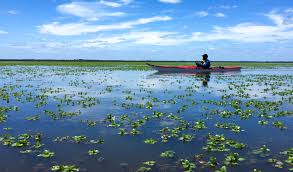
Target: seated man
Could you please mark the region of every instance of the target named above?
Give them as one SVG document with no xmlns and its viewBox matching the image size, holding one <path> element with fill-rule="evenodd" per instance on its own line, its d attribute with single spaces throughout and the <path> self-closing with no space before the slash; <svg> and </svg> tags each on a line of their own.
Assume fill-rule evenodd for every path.
<svg viewBox="0 0 293 172">
<path fill-rule="evenodd" d="M 202 56 L 202 60 L 201 63 L 196 63 L 197 67 L 201 67 L 205 69 L 211 68 L 210 67 L 211 65 L 209 60 L 208 59 L 208 55 L 207 54 L 203 54 Z"/>
</svg>

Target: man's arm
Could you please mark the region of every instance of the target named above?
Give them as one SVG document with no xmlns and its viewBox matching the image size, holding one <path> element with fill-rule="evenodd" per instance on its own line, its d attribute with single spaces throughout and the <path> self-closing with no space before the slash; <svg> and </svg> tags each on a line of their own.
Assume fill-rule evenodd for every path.
<svg viewBox="0 0 293 172">
<path fill-rule="evenodd" d="M 210 67 L 210 63 L 211 62 L 207 61 L 201 66 L 204 68 L 209 68 Z"/>
</svg>

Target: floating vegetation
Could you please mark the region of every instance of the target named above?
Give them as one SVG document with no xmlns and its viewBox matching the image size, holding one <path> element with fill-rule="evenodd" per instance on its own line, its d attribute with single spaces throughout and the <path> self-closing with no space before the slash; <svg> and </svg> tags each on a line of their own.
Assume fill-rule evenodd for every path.
<svg viewBox="0 0 293 172">
<path fill-rule="evenodd" d="M 142 164 L 148 166 L 153 167 L 156 163 L 156 161 L 147 161 Z"/>
<path fill-rule="evenodd" d="M 180 163 L 182 167 L 185 172 L 192 172 L 194 168 L 195 170 L 196 166 L 196 165 L 188 160 L 186 159 L 182 159 L 181 158 Z"/>
<path fill-rule="evenodd" d="M 34 115 L 36 116 L 27 117 L 24 119 L 31 121 L 36 121 L 40 119 L 40 116 L 38 115 Z"/>
<path fill-rule="evenodd" d="M 253 151 L 254 154 L 260 155 L 260 157 L 266 157 L 270 156 L 270 151 L 272 151 L 268 148 L 267 147 L 266 145 L 262 145 L 260 148 Z"/>
<path fill-rule="evenodd" d="M 175 156 L 175 152 L 171 150 L 167 150 L 169 151 L 162 152 L 160 155 L 161 157 L 168 158 L 173 158 Z"/>
<path fill-rule="evenodd" d="M 143 143 L 150 144 L 154 144 L 158 142 L 154 139 L 147 139 L 143 141 L 145 142 Z"/>
<path fill-rule="evenodd" d="M 226 166 L 222 166 L 221 168 L 215 171 L 216 172 L 227 172 L 228 171 Z"/>
<path fill-rule="evenodd" d="M 209 134 L 208 137 L 207 145 L 203 147 L 203 149 L 208 151 L 209 152 L 223 152 L 231 150 L 225 147 L 226 143 L 225 144 L 226 139 L 224 135 L 213 135 Z"/>
<path fill-rule="evenodd" d="M 41 154 L 38 155 L 38 157 L 49 158 L 53 157 L 55 154 L 55 153 L 48 150 L 44 150 Z"/>
<path fill-rule="evenodd" d="M 137 168 L 137 172 L 144 172 L 151 171 L 153 169 L 151 167 L 147 167 L 144 166 L 140 167 L 138 170 Z"/>
<path fill-rule="evenodd" d="M 140 167 L 137 171 L 138 172 L 142 172 L 151 171 L 154 166 L 156 165 L 156 161 L 148 161 L 141 163 L 144 165 Z"/>
<path fill-rule="evenodd" d="M 52 166 L 51 169 L 52 171 L 63 172 L 74 172 L 79 171 L 79 167 L 78 169 L 75 165 L 54 165 L 56 166 Z"/>
<path fill-rule="evenodd" d="M 205 125 L 205 122 L 201 120 L 197 121 L 196 120 L 194 127 L 193 125 L 193 129 L 197 130 L 201 130 L 207 128 Z"/>
<path fill-rule="evenodd" d="M 239 157 L 239 154 L 237 153 L 230 153 L 225 157 L 224 164 L 229 165 L 237 165 L 240 161 L 244 161 L 246 159 Z"/>
<path fill-rule="evenodd" d="M 226 123 L 220 124 L 222 123 L 216 123 L 215 126 L 219 128 L 225 129 L 229 129 L 233 132 L 238 133 L 241 131 L 245 131 L 240 129 L 242 128 L 241 127 L 233 123 Z"/>
<path fill-rule="evenodd" d="M 287 127 L 280 121 L 277 121 L 273 122 L 273 125 L 277 128 L 282 129 L 286 129 Z"/>
<path fill-rule="evenodd" d="M 5 161 L 29 162 L 36 157 L 42 162 L 42 168 L 37 163 L 35 168 L 41 168 L 41 172 L 50 170 L 63 172 L 86 171 L 157 171 L 213 171 L 217 172 L 238 171 L 247 171 L 260 172 L 261 168 L 269 171 L 284 170 L 293 170 L 292 127 L 292 95 L 293 77 L 291 68 L 280 69 L 263 69 L 267 72 L 255 70 L 244 70 L 240 73 L 226 74 L 209 74 L 208 87 L 203 87 L 202 78 L 206 74 L 157 74 L 150 71 L 126 71 L 126 69 L 141 69 L 145 67 L 124 65 L 123 68 L 113 66 L 113 68 L 99 67 L 33 66 L 6 66 L 0 69 L 0 128 L 0 142 L 2 158 L 11 157 Z M 16 171 L 7 163 L 3 164 L 0 168 Z M 32 171 L 31 166 L 24 170 L 17 166 L 17 171 Z"/>
<path fill-rule="evenodd" d="M 210 166 L 212 168 L 216 167 L 219 163 L 217 162 L 217 158 L 215 157 L 210 157 L 208 162 L 208 166 Z"/>
<path fill-rule="evenodd" d="M 88 155 L 96 155 L 100 152 L 97 150 L 89 150 L 88 153 Z"/>
<path fill-rule="evenodd" d="M 191 142 L 194 137 L 194 136 L 187 134 L 183 134 L 183 135 L 179 137 L 179 140 L 183 142 L 184 143 Z"/>
<path fill-rule="evenodd" d="M 268 162 L 273 164 L 274 167 L 279 168 L 283 168 L 284 167 L 284 163 L 281 161 L 277 159 L 271 158 L 267 160 L 269 161 Z"/>
<path fill-rule="evenodd" d="M 259 122 L 258 120 L 258 124 L 262 125 L 266 125 L 269 124 L 269 121 L 264 120 L 260 120 Z"/>
<path fill-rule="evenodd" d="M 80 136 L 73 136 L 72 139 L 77 143 L 79 143 L 86 139 L 86 136 L 82 135 L 78 135 Z"/>
<path fill-rule="evenodd" d="M 289 149 L 280 153 L 281 154 L 287 156 L 287 159 L 284 161 L 289 165 L 290 165 L 289 171 L 290 169 L 292 172 L 293 168 L 293 148 L 289 148 Z"/>
<path fill-rule="evenodd" d="M 7 115 L 3 114 L 0 113 L 0 123 L 5 122 L 7 118 Z"/>
<path fill-rule="evenodd" d="M 124 136 L 124 135 L 128 134 L 125 129 L 121 128 L 120 128 L 118 133 L 120 136 Z"/>
</svg>

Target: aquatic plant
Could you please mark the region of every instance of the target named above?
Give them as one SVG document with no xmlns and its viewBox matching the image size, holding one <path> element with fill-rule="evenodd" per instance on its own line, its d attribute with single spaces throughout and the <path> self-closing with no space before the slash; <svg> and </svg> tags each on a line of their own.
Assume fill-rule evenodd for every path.
<svg viewBox="0 0 293 172">
<path fill-rule="evenodd" d="M 205 122 L 201 120 L 197 121 L 196 120 L 194 127 L 193 125 L 193 129 L 198 130 L 204 129 L 208 127 L 205 126 Z"/>
<path fill-rule="evenodd" d="M 141 132 L 136 129 L 134 127 L 130 132 L 130 134 L 135 135 L 139 135 L 140 133 Z"/>
<path fill-rule="evenodd" d="M 153 166 L 156 164 L 156 161 L 147 161 L 143 162 L 143 165 L 150 166 L 152 167 Z"/>
<path fill-rule="evenodd" d="M 19 140 L 11 144 L 12 147 L 20 147 L 18 148 L 23 147 L 24 147 L 28 145 L 29 143 L 29 141 L 24 139 L 23 140 Z"/>
<path fill-rule="evenodd" d="M 231 147 L 238 149 L 243 149 L 247 146 L 243 143 L 240 143 L 233 140 L 227 140 L 226 143 L 228 145 Z"/>
<path fill-rule="evenodd" d="M 0 113 L 0 123 L 5 122 L 7 118 L 7 115 Z"/>
<path fill-rule="evenodd" d="M 224 135 L 214 135 L 208 134 L 208 138 L 206 146 L 203 147 L 203 149 L 208 151 L 209 152 L 223 152 L 231 150 L 227 148 L 226 147 L 226 139 Z"/>
<path fill-rule="evenodd" d="M 161 153 L 160 156 L 166 158 L 173 158 L 175 154 L 175 152 L 171 150 L 167 150 L 167 151 Z"/>
<path fill-rule="evenodd" d="M 152 170 L 152 168 L 143 166 L 141 167 L 138 169 L 137 168 L 137 172 L 147 172 Z"/>
<path fill-rule="evenodd" d="M 73 141 L 76 141 L 74 142 L 79 143 L 86 139 L 86 136 L 82 135 L 78 135 L 80 136 L 74 136 L 72 137 Z"/>
<path fill-rule="evenodd" d="M 205 162 L 201 162 L 201 163 L 206 165 L 212 168 L 214 168 L 220 163 L 217 162 L 217 158 L 212 156 L 213 157 L 209 157 L 209 161 L 207 163 Z"/>
<path fill-rule="evenodd" d="M 227 167 L 226 166 L 222 166 L 221 168 L 215 171 L 216 172 L 227 172 Z"/>
<path fill-rule="evenodd" d="M 87 125 L 88 126 L 92 126 L 90 127 L 97 125 L 97 122 L 95 121 L 87 120 L 85 121 Z"/>
<path fill-rule="evenodd" d="M 274 121 L 273 124 L 276 128 L 283 129 L 281 130 L 288 128 L 280 121 Z"/>
<path fill-rule="evenodd" d="M 27 117 L 24 119 L 31 121 L 35 121 L 40 119 L 40 116 L 38 115 L 34 115 L 36 116 Z"/>
<path fill-rule="evenodd" d="M 242 131 L 245 131 L 240 129 L 242 128 L 234 123 L 221 123 L 223 124 L 219 123 L 217 123 L 214 125 L 218 128 L 227 129 L 229 129 L 233 132 L 238 133 Z"/>
<path fill-rule="evenodd" d="M 266 125 L 269 124 L 269 121 L 264 120 L 260 120 L 259 122 L 258 120 L 258 124 L 262 125 Z"/>
<path fill-rule="evenodd" d="M 237 165 L 239 161 L 243 161 L 246 159 L 239 157 L 239 154 L 237 153 L 230 153 L 225 157 L 224 164 L 227 165 Z"/>
<path fill-rule="evenodd" d="M 65 172 L 75 172 L 79 171 L 79 168 L 74 165 L 54 165 L 56 166 L 52 166 L 51 169 L 52 171 Z"/>
<path fill-rule="evenodd" d="M 230 118 L 232 116 L 232 112 L 231 112 L 227 110 L 220 112 L 220 116 L 223 118 Z"/>
<path fill-rule="evenodd" d="M 99 152 L 99 150 L 93 149 L 95 150 L 90 150 L 88 151 L 88 155 L 97 155 Z"/>
<path fill-rule="evenodd" d="M 192 172 L 194 168 L 195 170 L 196 166 L 196 165 L 188 160 L 189 159 L 181 159 L 180 162 L 181 166 L 182 166 L 184 171 L 187 172 Z"/>
<path fill-rule="evenodd" d="M 24 150 L 18 151 L 22 154 L 28 154 L 32 153 L 32 150 L 28 149 L 29 150 Z"/>
<path fill-rule="evenodd" d="M 156 118 L 160 118 L 166 116 L 166 113 L 162 112 L 160 112 L 154 111 L 153 113 L 153 117 Z"/>
<path fill-rule="evenodd" d="M 259 157 L 266 157 L 270 156 L 270 151 L 271 151 L 266 145 L 262 145 L 260 148 L 253 150 L 253 152 L 251 153 L 256 154 L 261 156 Z"/>
<path fill-rule="evenodd" d="M 120 136 L 124 136 L 124 135 L 128 134 L 124 128 L 120 128 L 118 133 Z"/>
<path fill-rule="evenodd" d="M 275 166 L 273 167 L 279 168 L 283 168 L 284 167 L 284 163 L 283 162 L 279 160 L 274 158 L 270 158 L 270 160 L 269 158 L 267 162 L 271 163 Z"/>
<path fill-rule="evenodd" d="M 293 168 L 293 148 L 290 148 L 287 150 L 279 153 L 288 157 L 287 158 L 285 161 L 287 164 L 291 166 L 292 167 L 288 170 L 291 170 L 292 172 Z"/>
<path fill-rule="evenodd" d="M 152 139 L 148 139 L 144 140 L 144 143 L 149 144 L 154 144 L 158 141 L 157 140 L 150 138 Z"/>
<path fill-rule="evenodd" d="M 183 134 L 183 135 L 179 137 L 179 140 L 183 142 L 184 143 L 191 142 L 194 137 L 194 136 L 187 134 Z"/>
<path fill-rule="evenodd" d="M 137 171 L 138 172 L 144 172 L 151 171 L 152 170 L 152 166 L 153 168 L 156 164 L 156 161 L 146 161 L 142 163 L 144 165 L 140 167 Z"/>
<path fill-rule="evenodd" d="M 38 157 L 49 158 L 53 157 L 55 154 L 55 153 L 48 150 L 44 150 L 41 154 L 37 155 Z"/>
</svg>

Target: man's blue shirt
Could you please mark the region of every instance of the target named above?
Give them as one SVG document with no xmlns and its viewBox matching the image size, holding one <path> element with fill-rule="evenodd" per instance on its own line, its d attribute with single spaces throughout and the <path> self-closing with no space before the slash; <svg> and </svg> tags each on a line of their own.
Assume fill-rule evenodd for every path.
<svg viewBox="0 0 293 172">
<path fill-rule="evenodd" d="M 201 66 L 206 69 L 209 68 L 210 68 L 211 64 L 210 66 L 210 61 L 207 59 L 203 65 Z"/>
</svg>

